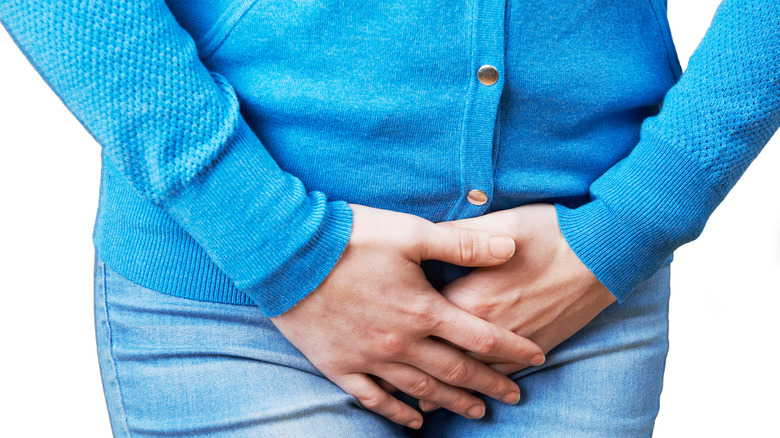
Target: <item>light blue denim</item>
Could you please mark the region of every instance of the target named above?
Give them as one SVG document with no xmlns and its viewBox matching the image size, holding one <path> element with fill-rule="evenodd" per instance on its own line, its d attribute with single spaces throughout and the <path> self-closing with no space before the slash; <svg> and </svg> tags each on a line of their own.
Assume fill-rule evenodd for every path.
<svg viewBox="0 0 780 438">
<path fill-rule="evenodd" d="M 514 374 L 524 396 L 518 405 L 506 405 L 487 398 L 487 414 L 482 420 L 468 420 L 442 410 L 426 414 L 422 431 L 410 431 L 362 408 L 357 401 L 328 380 L 279 333 L 258 307 L 197 301 L 160 293 L 127 280 L 95 257 L 95 321 L 101 373 L 113 432 L 116 437 L 401 437 L 406 436 L 437 437 L 650 437 L 658 408 L 668 341 L 669 264 L 639 286 L 624 303 L 611 305 L 582 330 L 548 354 L 546 364 Z"/>
</svg>

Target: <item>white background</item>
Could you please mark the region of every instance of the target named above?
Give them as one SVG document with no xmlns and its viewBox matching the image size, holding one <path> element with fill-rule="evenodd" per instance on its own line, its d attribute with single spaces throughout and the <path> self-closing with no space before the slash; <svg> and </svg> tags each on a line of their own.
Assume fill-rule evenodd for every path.
<svg viewBox="0 0 780 438">
<path fill-rule="evenodd" d="M 0 326 L 3 370 L 0 374 L 0 436 L 64 436 L 97 437 L 111 436 L 101 387 L 93 332 L 91 231 L 96 210 L 99 180 L 99 147 L 44 83 L 3 30 L 0 35 L 0 144 L 2 148 L 0 238 L 2 244 Z M 780 326 L 777 310 L 780 305 L 780 206 L 777 201 L 780 177 L 780 135 L 775 137 L 713 216 L 701 238 L 677 251 L 673 266 L 673 288 L 670 319 L 671 345 L 655 437 L 733 437 L 780 436 L 778 422 L 780 382 L 775 353 Z M 670 23 L 683 67 L 706 29 L 719 1 L 670 0 Z"/>
</svg>

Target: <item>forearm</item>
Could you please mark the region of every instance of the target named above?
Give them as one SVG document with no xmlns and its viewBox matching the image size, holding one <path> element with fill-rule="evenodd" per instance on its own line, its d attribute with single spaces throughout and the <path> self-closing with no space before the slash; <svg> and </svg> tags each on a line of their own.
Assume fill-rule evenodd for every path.
<svg viewBox="0 0 780 438">
<path fill-rule="evenodd" d="M 347 244 L 351 225 L 351 211 L 345 202 L 329 202 L 321 192 L 307 192 L 300 180 L 281 170 L 240 115 L 238 100 L 230 84 L 218 75 L 210 73 L 200 61 L 192 38 L 180 27 L 162 0 L 127 1 L 107 0 L 86 4 L 81 2 L 0 1 L 0 18 L 22 51 L 56 93 L 104 149 L 109 159 L 142 196 L 163 209 L 192 236 L 238 287 L 250 293 L 267 314 L 274 315 L 283 312 L 316 287 L 328 273 Z"/>
<path fill-rule="evenodd" d="M 725 0 L 718 10 L 711 26 L 680 80 L 667 94 L 660 113 L 644 121 L 639 142 L 631 154 L 594 182 L 590 188 L 591 202 L 575 210 L 558 206 L 558 217 L 564 237 L 577 255 L 619 300 L 623 300 L 635 286 L 658 269 L 677 247 L 696 238 L 701 232 L 707 219 L 780 125 L 780 78 L 777 67 L 780 63 L 780 5 L 773 1 Z"/>
</svg>

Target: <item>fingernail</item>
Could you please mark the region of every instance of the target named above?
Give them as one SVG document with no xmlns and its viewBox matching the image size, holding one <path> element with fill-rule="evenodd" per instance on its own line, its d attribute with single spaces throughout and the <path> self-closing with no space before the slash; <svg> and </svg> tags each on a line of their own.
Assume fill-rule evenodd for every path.
<svg viewBox="0 0 780 438">
<path fill-rule="evenodd" d="M 466 412 L 469 417 L 469 418 L 476 419 L 482 418 L 485 414 L 485 406 L 483 405 L 475 405 L 468 409 Z"/>
<path fill-rule="evenodd" d="M 521 396 L 519 392 L 513 392 L 506 394 L 502 399 L 503 402 L 509 404 L 517 404 L 520 400 Z"/>
<path fill-rule="evenodd" d="M 539 354 L 535 356 L 531 360 L 530 364 L 536 366 L 538 366 L 543 365 L 546 359 L 544 355 L 543 354 Z"/>
<path fill-rule="evenodd" d="M 421 427 L 422 423 L 422 421 L 420 420 L 414 420 L 410 422 L 406 424 L 406 426 L 413 429 L 418 429 Z"/>
<path fill-rule="evenodd" d="M 420 409 L 425 412 L 430 411 L 431 411 L 437 408 L 437 405 L 434 404 L 430 402 L 420 400 L 419 405 Z"/>
<path fill-rule="evenodd" d="M 513 239 L 507 236 L 494 236 L 490 238 L 490 250 L 491 254 L 494 258 L 503 259 L 507 259 L 512 257 L 515 251 L 515 243 Z"/>
</svg>

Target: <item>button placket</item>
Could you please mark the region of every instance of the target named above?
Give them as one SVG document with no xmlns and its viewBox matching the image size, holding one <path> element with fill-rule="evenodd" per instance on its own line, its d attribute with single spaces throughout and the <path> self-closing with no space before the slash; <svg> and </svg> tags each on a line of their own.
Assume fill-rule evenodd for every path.
<svg viewBox="0 0 780 438">
<path fill-rule="evenodd" d="M 503 74 L 505 54 L 505 26 L 506 0 L 475 0 L 471 3 L 473 22 L 471 38 L 472 46 L 470 63 L 472 74 L 467 94 L 460 148 L 460 172 L 461 196 L 449 215 L 450 219 L 478 216 L 488 210 L 492 201 L 494 181 L 493 156 L 494 133 L 499 102 L 504 82 Z"/>
</svg>

